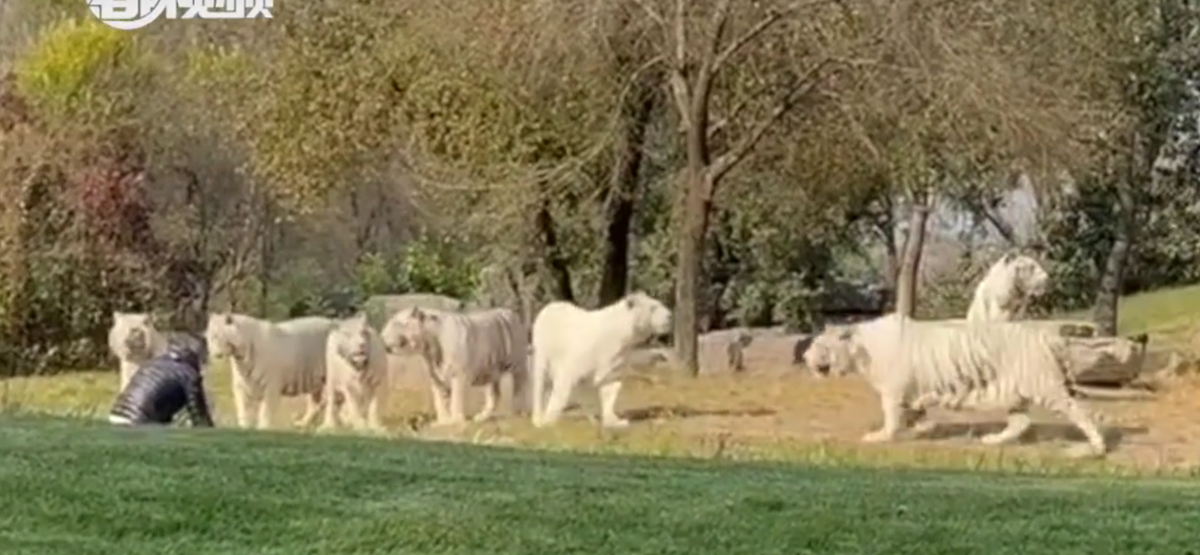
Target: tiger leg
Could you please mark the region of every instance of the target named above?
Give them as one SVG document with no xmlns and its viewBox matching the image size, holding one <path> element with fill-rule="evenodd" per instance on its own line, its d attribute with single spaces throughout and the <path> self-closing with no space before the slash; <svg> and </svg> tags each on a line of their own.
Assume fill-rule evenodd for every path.
<svg viewBox="0 0 1200 555">
<path fill-rule="evenodd" d="M 533 424 L 537 427 L 544 427 L 556 423 L 569 403 L 576 381 L 560 377 L 556 380 L 552 380 L 549 386 L 550 390 L 549 396 L 544 405 L 540 418 L 536 418 Z"/>
<path fill-rule="evenodd" d="M 279 389 L 275 387 L 267 387 L 263 393 L 261 401 L 258 407 L 258 417 L 257 428 L 261 430 L 267 430 L 272 429 L 275 425 L 274 415 L 277 413 L 280 395 Z"/>
<path fill-rule="evenodd" d="M 601 426 L 605 428 L 616 429 L 624 428 L 630 426 L 630 421 L 618 416 L 615 410 L 616 402 L 623 384 L 619 379 L 598 385 L 598 395 L 601 409 L 600 414 Z"/>
<path fill-rule="evenodd" d="M 1083 433 L 1086 439 L 1086 443 L 1075 446 L 1068 450 L 1067 455 L 1073 458 L 1103 457 L 1108 451 L 1107 442 L 1100 431 L 1093 417 L 1085 407 L 1063 391 L 1063 394 L 1042 400 L 1041 405 L 1067 419 Z"/>
<path fill-rule="evenodd" d="M 351 426 L 356 431 L 364 431 L 368 428 L 367 409 L 361 394 L 353 395 L 344 395 L 344 403 L 346 407 Z"/>
<path fill-rule="evenodd" d="M 430 384 L 431 400 L 434 408 L 436 424 L 443 424 L 447 421 L 449 409 L 448 406 L 448 397 L 449 393 L 445 387 L 435 381 Z"/>
<path fill-rule="evenodd" d="M 332 383 L 327 382 L 326 387 L 326 394 L 323 396 L 326 401 L 323 405 L 323 418 L 321 423 L 318 427 L 318 431 L 331 431 L 341 424 L 337 403 L 327 401 L 336 397 L 336 390 Z"/>
<path fill-rule="evenodd" d="M 249 428 L 254 427 L 256 423 L 254 417 L 257 410 L 257 401 L 253 399 L 248 387 L 241 378 L 236 369 L 233 373 L 233 382 L 232 386 L 237 423 L 240 428 Z"/>
<path fill-rule="evenodd" d="M 498 376 L 494 376 L 490 383 L 486 384 L 484 405 L 480 411 L 472 417 L 473 422 L 480 423 L 491 419 L 496 407 L 498 399 L 501 393 L 501 383 Z"/>
<path fill-rule="evenodd" d="M 1006 427 L 998 432 L 984 435 L 980 439 L 981 443 L 989 445 L 997 445 L 1016 441 L 1031 427 L 1032 423 L 1028 413 L 1029 405 L 1027 401 L 1022 400 L 1008 410 Z"/>
<path fill-rule="evenodd" d="M 387 398 L 383 388 L 377 388 L 370 396 L 367 406 L 367 424 L 370 429 L 378 432 L 382 432 L 386 431 L 380 416 L 380 406 Z"/>
<path fill-rule="evenodd" d="M 294 422 L 295 425 L 302 428 L 307 428 L 314 422 L 320 411 L 324 403 L 328 401 L 323 392 L 323 388 L 317 390 L 306 396 L 306 406 L 305 411 L 301 417 Z M 334 397 L 331 394 L 329 398 Z"/>
<path fill-rule="evenodd" d="M 134 374 L 137 370 L 139 366 L 137 363 L 122 359 L 119 363 L 119 391 L 123 391 Z"/>
<path fill-rule="evenodd" d="M 868 433 L 862 436 L 861 441 L 867 443 L 888 442 L 894 439 L 902 424 L 903 403 L 901 396 L 890 392 L 880 392 L 880 398 L 881 410 L 883 414 L 883 422 L 880 429 Z"/>
<path fill-rule="evenodd" d="M 465 397 L 469 382 L 466 372 L 460 370 L 454 373 L 450 381 L 449 412 L 446 424 L 455 425 L 465 422 Z"/>
<path fill-rule="evenodd" d="M 906 418 L 914 436 L 926 435 L 936 429 L 937 423 L 928 417 L 928 409 L 937 404 L 938 396 L 931 394 L 924 394 L 908 404 Z"/>
</svg>

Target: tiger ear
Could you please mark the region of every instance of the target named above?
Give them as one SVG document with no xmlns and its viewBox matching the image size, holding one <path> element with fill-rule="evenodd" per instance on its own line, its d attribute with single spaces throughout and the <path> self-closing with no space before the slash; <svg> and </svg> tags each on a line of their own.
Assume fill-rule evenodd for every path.
<svg viewBox="0 0 1200 555">
<path fill-rule="evenodd" d="M 233 325 L 234 323 L 234 318 L 232 312 L 227 312 L 224 316 L 224 320 L 226 325 Z"/>
<path fill-rule="evenodd" d="M 847 341 L 853 338 L 856 330 L 855 326 L 839 326 L 835 332 L 838 339 L 842 341 Z"/>
<path fill-rule="evenodd" d="M 1004 254 L 1001 261 L 1006 264 L 1012 263 L 1016 259 L 1017 255 L 1016 251 L 1010 250 Z"/>
</svg>

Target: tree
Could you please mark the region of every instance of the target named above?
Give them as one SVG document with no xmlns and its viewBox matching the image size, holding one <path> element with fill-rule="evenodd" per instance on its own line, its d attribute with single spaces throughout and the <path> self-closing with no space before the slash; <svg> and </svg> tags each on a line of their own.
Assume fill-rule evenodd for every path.
<svg viewBox="0 0 1200 555">
<path fill-rule="evenodd" d="M 815 5 L 784 2 L 764 2 L 734 10 L 733 0 L 719 0 L 707 11 L 686 0 L 675 0 L 669 13 L 647 0 L 640 0 L 644 10 L 661 31 L 659 58 L 667 69 L 670 90 L 680 128 L 684 164 L 678 175 L 682 209 L 676 231 L 676 266 L 674 338 L 679 360 L 693 375 L 698 373 L 697 345 L 699 289 L 707 234 L 718 187 L 724 178 L 751 154 L 763 139 L 791 110 L 816 96 L 816 92 L 833 74 L 840 59 L 819 41 L 798 45 L 791 41 L 795 34 L 813 30 L 804 21 L 813 15 L 803 13 Z M 714 116 L 715 96 L 723 87 L 722 77 L 734 59 L 751 48 L 784 47 L 781 57 L 793 54 L 792 64 L 776 64 L 773 78 L 760 76 L 761 88 L 729 103 L 723 118 Z M 762 112 L 757 118 L 748 118 L 743 112 L 757 108 Z M 755 19 L 753 24 L 738 26 L 747 19 Z M 741 136 L 730 136 L 740 126 Z"/>
<path fill-rule="evenodd" d="M 1079 142 L 1073 135 L 1085 121 L 1087 112 L 1078 104 L 1078 86 L 1049 74 L 1039 75 L 1029 70 L 1041 62 L 1036 56 L 1010 47 L 1016 36 L 1040 41 L 1052 31 L 997 2 L 993 10 L 980 10 L 974 5 L 906 0 L 898 2 L 863 2 L 857 16 L 858 25 L 882 30 L 871 60 L 855 74 L 852 85 L 837 90 L 837 110 L 832 113 L 841 125 L 826 125 L 834 134 L 849 134 L 843 141 L 859 145 L 850 164 L 866 166 L 868 178 L 886 184 L 879 193 L 899 199 L 881 204 L 908 207 L 908 227 L 897 275 L 896 310 L 911 315 L 916 305 L 917 277 L 930 213 L 936 199 L 957 196 L 982 207 L 988 202 L 986 196 L 971 198 L 972 194 L 990 195 L 994 190 L 972 190 L 961 183 L 994 173 L 1049 172 L 1076 162 L 1081 156 Z"/>
<path fill-rule="evenodd" d="M 1113 236 L 1098 284 L 1093 309 L 1093 316 L 1099 332 L 1105 335 L 1115 335 L 1117 330 L 1118 303 L 1131 253 L 1139 242 L 1137 232 L 1146 216 L 1146 197 L 1164 189 L 1170 164 L 1163 164 L 1170 155 L 1171 133 L 1188 98 L 1186 89 L 1197 74 L 1194 56 L 1200 52 L 1200 41 L 1196 37 L 1200 10 L 1190 2 L 1178 0 L 1161 0 L 1153 4 L 1116 2 L 1098 8 L 1099 27 L 1111 58 L 1097 61 L 1111 70 L 1118 93 L 1116 125 L 1112 126 L 1109 159 L 1116 163 L 1115 171 L 1106 176 L 1115 192 L 1113 207 Z"/>
</svg>

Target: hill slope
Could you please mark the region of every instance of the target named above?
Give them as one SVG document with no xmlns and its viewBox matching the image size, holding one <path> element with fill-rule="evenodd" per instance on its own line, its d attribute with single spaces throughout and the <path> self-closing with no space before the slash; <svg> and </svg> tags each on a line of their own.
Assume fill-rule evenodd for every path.
<svg viewBox="0 0 1200 555">
<path fill-rule="evenodd" d="M 1200 509 L 1200 488 L 1188 482 L 1109 482 L 988 475 L 878 472 L 538 453 L 461 445 L 211 430 L 120 430 L 68 421 L 0 419 L 0 552 L 15 555 L 131 555 L 346 554 L 468 553 L 484 555 L 581 553 L 755 555 L 817 553 L 961 553 L 985 549 L 991 554 L 1148 552 L 1183 553 L 1195 545 L 1189 529 Z"/>
<path fill-rule="evenodd" d="M 1200 284 L 1141 293 L 1122 298 L 1119 305 L 1118 322 L 1119 332 L 1123 334 L 1150 333 L 1155 339 L 1171 345 L 1184 345 L 1200 323 Z M 1067 317 L 1086 319 L 1090 318 L 1089 311 L 1076 311 Z"/>
</svg>

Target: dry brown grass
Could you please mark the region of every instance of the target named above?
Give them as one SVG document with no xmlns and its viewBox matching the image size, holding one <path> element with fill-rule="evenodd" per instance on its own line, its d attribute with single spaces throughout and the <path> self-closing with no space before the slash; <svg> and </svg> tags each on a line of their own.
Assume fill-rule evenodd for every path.
<svg viewBox="0 0 1200 555">
<path fill-rule="evenodd" d="M 787 368 L 735 375 L 712 375 L 693 379 L 672 377 L 665 373 L 637 375 L 627 386 L 617 408 L 635 422 L 628 430 L 601 431 L 590 416 L 595 413 L 595 391 L 582 387 L 574 397 L 581 403 L 552 428 L 536 430 L 526 420 L 509 417 L 505 401 L 495 421 L 452 428 L 427 427 L 432 412 L 425 380 L 415 372 L 406 372 L 385 411 L 385 422 L 395 436 L 512 445 L 545 449 L 666 455 L 945 468 L 1020 468 L 1050 472 L 1158 473 L 1190 470 L 1200 463 L 1200 379 L 1180 378 L 1154 402 L 1092 402 L 1116 435 L 1115 449 L 1106 462 L 1068 461 L 1061 452 L 1068 442 L 1082 439 L 1073 428 L 1053 418 L 1042 418 L 1026 443 L 1001 449 L 983 447 L 969 438 L 1002 426 L 1002 413 L 937 413 L 934 417 L 945 423 L 931 439 L 907 440 L 884 446 L 858 444 L 858 438 L 881 419 L 873 392 L 857 377 L 819 379 Z M 7 408 L 96 417 L 106 411 L 117 388 L 116 371 L 9 379 L 0 388 L 0 399 Z M 219 426 L 234 424 L 228 371 L 213 370 L 207 384 Z M 280 421 L 289 422 L 300 415 L 301 403 L 289 399 Z M 480 399 L 476 391 L 468 410 L 477 409 Z"/>
</svg>

